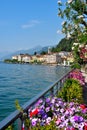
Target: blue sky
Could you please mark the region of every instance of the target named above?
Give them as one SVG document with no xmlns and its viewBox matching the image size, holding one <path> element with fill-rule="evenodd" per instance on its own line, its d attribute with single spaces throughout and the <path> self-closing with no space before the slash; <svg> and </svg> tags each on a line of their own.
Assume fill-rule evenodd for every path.
<svg viewBox="0 0 87 130">
<path fill-rule="evenodd" d="M 22 49 L 29 49 L 34 47 L 38 45 L 45 46 L 52 45 L 52 46 L 57 44 L 64 36 L 65 35 L 61 34 L 59 30 L 61 29 L 61 24 L 62 20 L 57 16 L 58 10 L 57 0 L 0 0 L 0 52 L 5 51 L 14 51 Z"/>
</svg>

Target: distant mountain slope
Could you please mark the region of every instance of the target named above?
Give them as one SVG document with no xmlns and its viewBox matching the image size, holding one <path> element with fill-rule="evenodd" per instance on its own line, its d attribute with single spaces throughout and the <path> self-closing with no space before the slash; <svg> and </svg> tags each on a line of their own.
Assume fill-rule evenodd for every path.
<svg viewBox="0 0 87 130">
<path fill-rule="evenodd" d="M 55 47 L 55 44 L 53 48 L 53 46 L 47 46 L 43 47 L 41 46 L 37 46 L 33 48 L 25 50 L 20 50 L 13 53 L 7 54 L 9 53 L 4 53 L 6 54 L 2 55 L 2 58 L 0 55 L 0 60 L 9 59 L 11 59 L 12 56 L 20 54 L 24 54 L 29 53 L 27 54 L 33 55 L 35 52 L 39 54 L 43 51 L 47 52 L 48 51 L 48 47 L 51 47 L 52 48 L 52 52 L 66 51 L 71 51 L 72 45 L 74 43 L 74 39 L 68 39 L 65 38 L 61 39 L 61 40 Z"/>
<path fill-rule="evenodd" d="M 36 52 L 39 54 L 43 51 L 47 51 L 48 50 L 48 46 L 46 47 L 37 46 L 35 47 L 30 49 L 24 50 L 19 50 L 13 53 L 8 54 L 1 57 L 0 56 L 0 60 L 4 61 L 2 60 L 7 59 L 11 59 L 12 56 L 20 54 L 24 54 L 29 53 L 27 54 L 33 55 L 35 51 Z"/>
<path fill-rule="evenodd" d="M 3 51 L 5 52 L 0 52 L 0 61 L 2 57 L 6 57 L 5 56 L 10 54 L 12 52 Z"/>
</svg>

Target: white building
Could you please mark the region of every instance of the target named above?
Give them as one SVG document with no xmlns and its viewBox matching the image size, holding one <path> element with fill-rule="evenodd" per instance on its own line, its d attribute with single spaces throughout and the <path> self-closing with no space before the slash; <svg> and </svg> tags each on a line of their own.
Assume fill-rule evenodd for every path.
<svg viewBox="0 0 87 130">
<path fill-rule="evenodd" d="M 58 53 L 61 57 L 68 57 L 66 56 L 70 55 L 70 52 L 62 51 Z"/>
<path fill-rule="evenodd" d="M 24 54 L 22 58 L 22 62 L 29 63 L 32 59 L 32 57 L 30 55 L 26 54 Z"/>
<path fill-rule="evenodd" d="M 52 48 L 48 47 L 48 54 L 51 54 L 51 49 Z"/>
<path fill-rule="evenodd" d="M 14 56 L 12 56 L 12 60 L 17 60 L 18 58 L 18 56 L 16 55 Z"/>
<path fill-rule="evenodd" d="M 31 60 L 32 58 L 33 57 L 28 54 L 18 54 L 20 55 L 12 56 L 12 59 L 15 59 L 19 61 L 17 62 L 22 62 L 29 63 Z"/>
<path fill-rule="evenodd" d="M 22 57 L 23 59 L 24 54 L 20 54 L 16 56 L 18 56 L 18 61 L 21 62 L 22 62 Z"/>
<path fill-rule="evenodd" d="M 48 54 L 44 56 L 44 59 L 47 64 L 54 64 L 61 63 L 61 55 L 60 57 L 58 53 L 54 53 L 52 54 Z"/>
</svg>

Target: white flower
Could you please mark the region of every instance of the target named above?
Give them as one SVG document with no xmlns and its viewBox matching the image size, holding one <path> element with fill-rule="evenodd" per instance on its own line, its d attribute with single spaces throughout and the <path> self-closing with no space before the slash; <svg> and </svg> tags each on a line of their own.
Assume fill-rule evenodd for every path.
<svg viewBox="0 0 87 130">
<path fill-rule="evenodd" d="M 66 22 L 67 21 L 64 21 L 60 24 L 63 26 Z"/>
<path fill-rule="evenodd" d="M 51 117 L 49 117 L 46 119 L 46 123 L 49 124 L 51 120 Z"/>
<path fill-rule="evenodd" d="M 79 15 L 78 18 L 81 19 L 79 18 L 84 18 L 84 16 L 83 15 Z"/>
<path fill-rule="evenodd" d="M 61 0 L 58 0 L 57 4 L 58 2 L 58 4 L 62 4 Z"/>
<path fill-rule="evenodd" d="M 77 46 L 78 45 L 80 44 L 78 43 L 73 43 L 73 45 Z"/>
<path fill-rule="evenodd" d="M 63 113 L 64 111 L 63 107 L 61 110 L 60 108 L 60 112 Z"/>
<path fill-rule="evenodd" d="M 65 32 L 65 28 L 63 28 L 62 30 L 63 34 Z"/>
<path fill-rule="evenodd" d="M 72 47 L 72 50 L 74 50 L 74 47 Z"/>
<path fill-rule="evenodd" d="M 84 44 L 80 44 L 79 47 L 80 48 L 84 47 Z"/>
<path fill-rule="evenodd" d="M 67 38 L 70 38 L 71 37 L 70 33 L 67 33 Z"/>
<path fill-rule="evenodd" d="M 85 48 L 87 48 L 87 45 L 85 45 Z"/>
<path fill-rule="evenodd" d="M 79 28 L 78 27 L 78 25 L 75 25 L 75 29 Z"/>
<path fill-rule="evenodd" d="M 69 1 L 67 1 L 69 5 L 73 0 L 68 0 Z"/>
</svg>

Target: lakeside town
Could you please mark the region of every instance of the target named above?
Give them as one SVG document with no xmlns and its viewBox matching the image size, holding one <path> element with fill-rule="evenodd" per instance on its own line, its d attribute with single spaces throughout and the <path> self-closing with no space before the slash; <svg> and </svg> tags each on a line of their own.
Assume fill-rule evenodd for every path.
<svg viewBox="0 0 87 130">
<path fill-rule="evenodd" d="M 65 1 L 61 0 L 57 0 L 58 8 L 58 24 L 58 28 L 57 33 L 59 38 L 61 38 L 61 34 L 64 34 L 65 38 L 61 40 L 56 47 L 53 47 L 53 51 L 49 46 L 48 50 L 44 53 L 33 52 L 32 54 L 28 53 L 14 53 L 10 59 L 6 59 L 3 61 L 7 64 L 3 64 L 7 67 L 4 67 L 2 63 L 1 65 L 2 66 L 0 75 L 1 77 L 1 105 L 2 109 L 1 111 L 3 117 L 6 111 L 8 113 L 10 109 L 12 110 L 13 103 L 9 103 L 13 97 L 17 97 L 14 95 L 18 95 L 18 100 L 15 101 L 16 110 L 7 117 L 0 122 L 0 130 L 87 130 L 87 0 L 67 0 Z M 4 10 L 0 12 L 6 11 L 5 19 L 7 18 L 7 14 L 9 15 L 12 11 L 12 16 L 10 17 L 8 16 L 8 21 L 5 22 L 10 23 L 11 27 L 5 28 L 10 30 L 8 31 L 3 28 L 3 30 L 1 29 L 2 35 L 4 31 L 8 35 L 4 36 L 5 41 L 11 43 L 14 49 L 14 44 L 18 49 L 17 43 L 23 45 L 28 48 L 28 44 L 27 46 L 26 43 L 33 44 L 33 39 L 37 44 L 41 37 L 41 44 L 47 44 L 46 41 L 50 42 L 54 41 L 51 37 L 55 35 L 54 39 L 56 42 L 56 37 L 54 32 L 56 25 L 55 21 L 56 21 L 55 17 L 52 17 L 54 11 L 53 10 L 55 3 L 52 2 L 48 3 L 46 1 L 33 3 L 30 2 L 26 4 L 21 2 L 19 5 L 19 2 L 10 4 L 11 2 L 4 7 L 1 3 L 1 5 Z M 32 18 L 39 18 L 28 22 L 25 19 L 26 15 L 28 20 L 32 15 L 31 19 Z M 42 83 L 48 83 L 48 78 L 45 77 L 48 76 L 52 85 L 48 86 L 48 84 L 43 85 Z M 23 21 L 27 22 L 20 27 L 22 28 L 17 28 Z M 20 102 L 20 95 L 24 102 L 24 106 Z M 60 74 L 61 70 L 60 68 L 64 69 L 64 73 Z M 38 72 L 31 68 L 38 68 Z M 56 75 L 52 74 L 54 69 Z M 4 101 L 4 98 L 8 103 L 7 105 Z M 44 68 L 43 71 L 40 71 L 40 68 Z M 33 96 L 29 99 L 29 94 Z M 12 10 L 14 6 L 16 10 Z M 53 81 L 56 77 L 57 81 Z M 16 32 L 17 37 L 14 37 Z M 50 32 L 54 33 L 51 36 Z M 44 74 L 42 73 L 45 72 L 43 77 L 40 77 Z M 22 21 L 20 24 L 18 20 Z M 27 10 L 31 8 L 33 10 Z M 34 28 L 37 24 L 37 28 Z M 27 103 L 25 97 L 27 97 Z M 5 14 L 2 13 L 4 17 Z M 40 66 L 36 64 L 41 64 Z M 60 67 L 64 65 L 65 67 Z M 67 68 L 66 66 L 71 66 Z M 61 22 L 59 19 L 60 16 Z M 9 18 L 12 18 L 11 21 Z M 20 30 L 25 29 L 24 31 Z M 39 87 L 40 84 L 41 90 Z M 3 40 L 1 39 L 3 44 Z M 12 43 L 10 39 L 12 39 Z M 10 65 L 6 63 L 12 64 Z M 34 72 L 32 76 L 32 72 Z M 11 7 L 10 9 L 9 4 Z M 41 13 L 38 15 L 36 14 Z M 38 93 L 35 92 L 38 91 Z"/>
<path fill-rule="evenodd" d="M 57 52 L 55 53 L 51 52 L 51 48 L 49 46 L 48 51 L 47 53 L 42 55 L 43 54 L 37 54 L 37 53 L 33 55 L 27 54 L 23 54 L 13 55 L 11 59 L 12 60 L 5 60 L 5 62 L 14 63 L 23 63 L 26 64 L 24 63 L 29 64 L 34 64 L 32 63 L 39 64 L 44 64 L 57 65 L 70 66 L 70 64 L 72 64 L 74 60 L 74 58 L 72 52 L 68 52 L 64 51 Z"/>
</svg>

